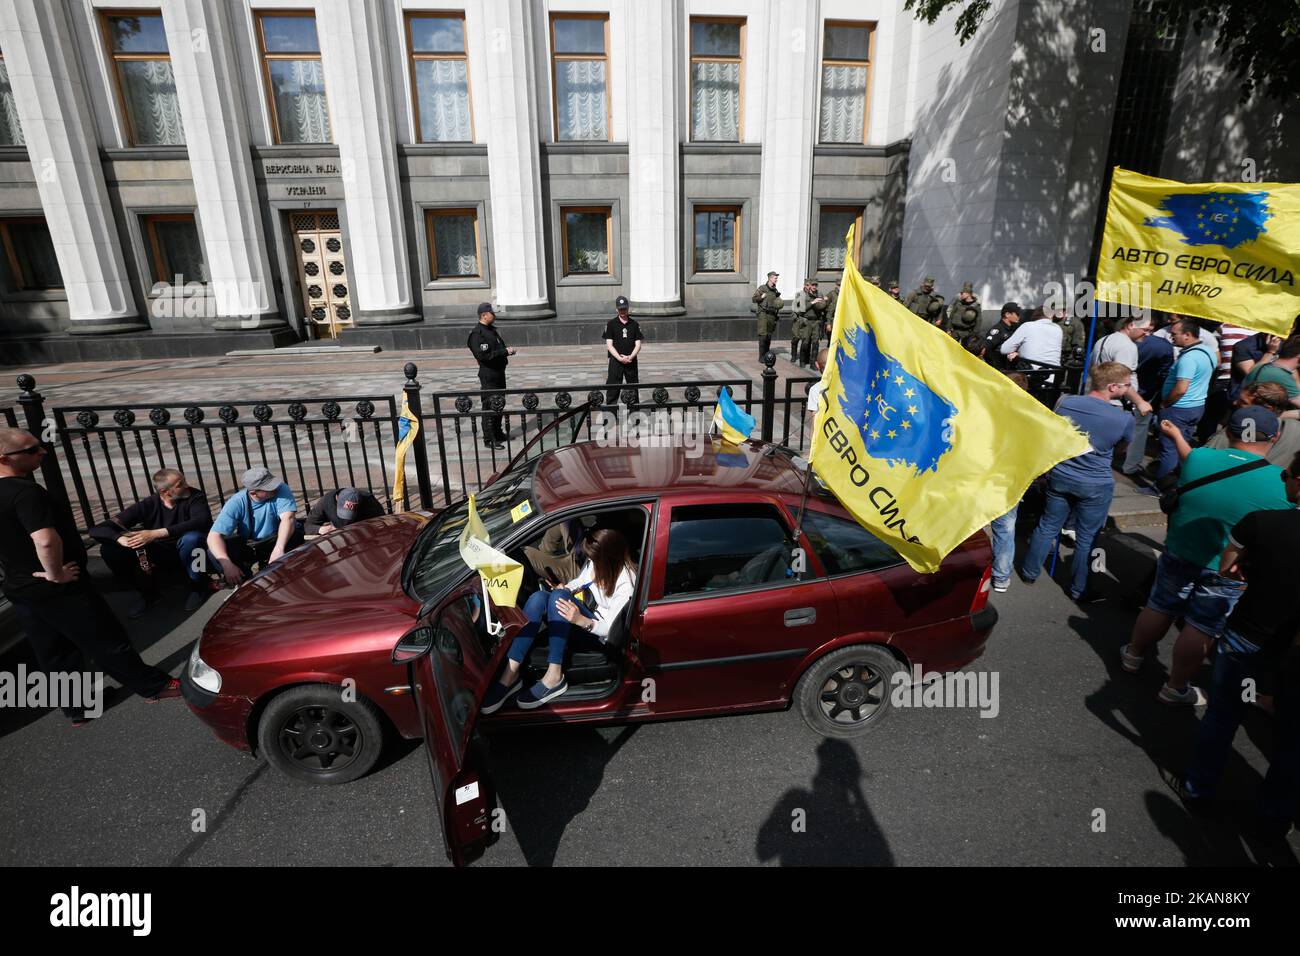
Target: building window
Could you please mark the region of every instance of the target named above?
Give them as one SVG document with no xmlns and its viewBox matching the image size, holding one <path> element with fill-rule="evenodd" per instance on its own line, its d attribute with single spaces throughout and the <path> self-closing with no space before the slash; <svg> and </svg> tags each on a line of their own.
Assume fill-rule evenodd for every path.
<svg viewBox="0 0 1300 956">
<path fill-rule="evenodd" d="M 610 207 L 574 207 L 562 209 L 562 245 L 565 255 L 564 275 L 611 274 L 612 214 Z"/>
<path fill-rule="evenodd" d="M 855 240 L 854 259 L 860 266 L 863 235 L 863 206 L 821 206 L 817 263 L 818 271 L 842 271 L 845 265 L 846 237 L 850 226 L 855 228 Z"/>
<path fill-rule="evenodd" d="M 0 56 L 0 146 L 24 146 L 25 142 L 18 115 L 15 101 L 10 84 L 7 65 L 1 53 Z"/>
<path fill-rule="evenodd" d="M 0 239 L 10 270 L 15 291 L 32 291 L 62 289 L 64 285 L 50 233 L 44 219 L 39 216 L 0 220 Z"/>
<path fill-rule="evenodd" d="M 695 206 L 694 211 L 694 248 L 693 271 L 697 273 L 735 273 L 739 271 L 740 227 L 740 206 Z"/>
<path fill-rule="evenodd" d="M 258 36 L 276 143 L 331 143 L 331 129 L 314 13 L 280 12 L 258 15 Z"/>
<path fill-rule="evenodd" d="M 102 20 L 107 45 L 112 62 L 119 102 L 125 119 L 129 146 L 185 145 L 185 136 L 161 13 L 150 12 L 143 15 L 105 15 Z"/>
<path fill-rule="evenodd" d="M 554 71 L 554 115 L 556 139 L 560 141 L 608 140 L 610 133 L 608 82 L 608 18 L 606 14 L 555 14 L 551 16 L 552 48 Z"/>
<path fill-rule="evenodd" d="M 842 21 L 827 21 L 824 33 L 820 114 L 820 142 L 827 144 L 839 143 L 862 144 L 866 141 L 867 100 L 872 49 L 874 42 L 874 24 Z"/>
<path fill-rule="evenodd" d="M 459 13 L 419 14 L 407 14 L 407 29 L 418 138 L 420 142 L 471 142 L 473 138 L 464 15 Z"/>
<path fill-rule="evenodd" d="M 480 277 L 480 252 L 476 209 L 468 208 L 454 209 L 431 209 L 427 211 L 426 223 L 430 246 L 432 276 L 436 280 Z"/>
<path fill-rule="evenodd" d="M 148 215 L 142 219 L 150 259 L 152 280 L 155 284 L 182 285 L 189 283 L 207 283 L 209 278 L 194 216 L 189 214 Z"/>
<path fill-rule="evenodd" d="M 708 18 L 695 17 L 690 22 L 691 139 L 695 141 L 740 142 L 743 134 L 742 116 L 743 106 L 743 58 L 746 22 L 742 19 Z"/>
</svg>

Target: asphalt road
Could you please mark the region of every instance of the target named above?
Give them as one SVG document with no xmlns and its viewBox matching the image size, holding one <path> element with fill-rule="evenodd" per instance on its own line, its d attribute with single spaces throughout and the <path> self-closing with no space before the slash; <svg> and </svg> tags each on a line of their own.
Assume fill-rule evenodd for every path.
<svg viewBox="0 0 1300 956">
<path fill-rule="evenodd" d="M 794 712 L 591 729 L 544 729 L 493 736 L 492 767 L 509 828 L 478 865 L 650 864 L 1149 865 L 1250 864 L 1259 855 L 1233 823 L 1191 819 L 1160 781 L 1158 766 L 1183 766 L 1197 717 L 1155 702 L 1171 640 L 1136 678 L 1119 671 L 1115 657 L 1134 613 L 1118 601 L 1079 610 L 1045 577 L 1033 589 L 1015 581 L 1009 594 L 994 596 L 1002 620 L 976 670 L 998 673 L 998 716 L 982 719 L 976 710 L 916 709 L 895 711 L 867 737 L 846 743 L 816 738 Z M 131 696 L 86 729 L 73 731 L 59 713 L 0 710 L 0 863 L 11 865 L 446 865 L 426 758 L 419 743 L 406 743 L 369 777 L 341 787 L 314 788 L 290 782 L 263 763 L 220 744 L 179 700 L 150 705 Z M 146 658 L 178 673 L 216 600 L 186 621 L 176 592 L 132 631 Z M 1239 735 L 1224 787 L 1224 796 L 1244 802 L 1252 795 L 1266 765 L 1256 743 L 1267 743 L 1272 726 L 1256 712 Z M 26 646 L 0 657 L 0 670 L 13 672 Z M 1268 859 L 1294 866 L 1300 839 L 1293 835 L 1289 852 Z M 127 595 L 109 595 L 120 611 Z"/>
</svg>

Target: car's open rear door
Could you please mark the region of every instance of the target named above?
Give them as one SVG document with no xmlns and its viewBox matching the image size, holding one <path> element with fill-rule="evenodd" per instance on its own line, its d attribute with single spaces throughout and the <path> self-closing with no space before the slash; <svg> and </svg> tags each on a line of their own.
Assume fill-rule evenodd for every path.
<svg viewBox="0 0 1300 956">
<path fill-rule="evenodd" d="M 482 697 L 507 653 L 512 638 L 525 619 L 516 608 L 491 609 L 493 622 L 504 624 L 500 636 L 490 635 L 478 575 L 455 589 L 394 649 L 394 663 L 408 663 L 423 730 L 448 856 L 457 867 L 477 858 L 493 838 L 491 815 L 496 798 L 474 733 Z"/>
</svg>

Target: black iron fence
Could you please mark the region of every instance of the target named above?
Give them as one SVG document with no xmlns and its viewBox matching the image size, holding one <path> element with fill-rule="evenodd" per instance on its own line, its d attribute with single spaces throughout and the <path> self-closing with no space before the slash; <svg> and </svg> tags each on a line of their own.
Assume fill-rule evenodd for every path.
<svg viewBox="0 0 1300 956">
<path fill-rule="evenodd" d="M 720 389 L 727 388 L 738 406 L 756 417 L 760 438 L 803 452 L 810 447 L 812 422 L 806 395 L 816 376 L 789 378 L 777 396 L 775 358 L 769 353 L 756 396 L 753 382 L 746 379 L 645 383 L 619 389 L 615 403 L 605 385 L 431 393 L 426 408 L 414 363 L 406 363 L 401 395 L 222 401 L 184 404 L 135 402 L 125 404 L 46 407 L 31 375 L 20 375 L 18 405 L 0 408 L 0 419 L 9 426 L 27 428 L 48 450 L 37 479 L 71 507 L 77 526 L 85 531 L 153 492 L 152 474 L 163 467 L 178 469 L 217 504 L 239 489 L 243 471 L 261 465 L 285 480 L 306 509 L 325 492 L 347 485 L 370 491 L 389 511 L 439 507 L 481 487 L 552 423 L 575 408 L 589 409 L 574 428 L 552 430 L 539 442 L 544 449 L 582 440 L 600 440 L 610 429 L 707 428 Z M 1031 390 L 1049 407 L 1063 390 L 1078 391 L 1082 368 L 1067 366 L 1030 370 Z M 401 464 L 406 490 L 401 500 L 393 500 L 404 401 L 417 427 Z M 499 417 L 507 437 L 500 447 L 486 443 L 485 419 Z"/>
</svg>

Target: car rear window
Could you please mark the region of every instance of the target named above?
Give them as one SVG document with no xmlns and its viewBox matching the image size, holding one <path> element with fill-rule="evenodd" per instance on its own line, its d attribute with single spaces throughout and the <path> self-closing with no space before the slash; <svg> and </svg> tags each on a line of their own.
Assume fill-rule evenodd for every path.
<svg viewBox="0 0 1300 956">
<path fill-rule="evenodd" d="M 665 581 L 664 596 L 737 590 L 790 579 L 791 546 L 789 530 L 777 508 L 764 504 L 722 504 L 676 507 L 672 509 Z"/>
</svg>

